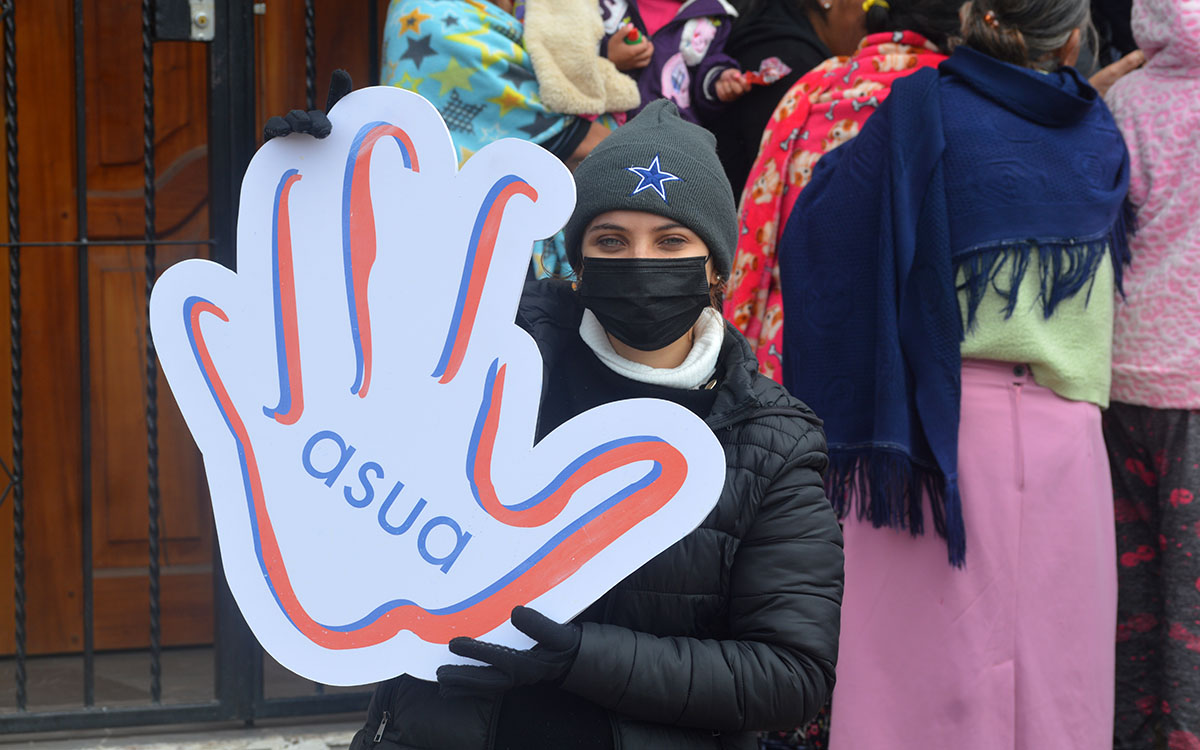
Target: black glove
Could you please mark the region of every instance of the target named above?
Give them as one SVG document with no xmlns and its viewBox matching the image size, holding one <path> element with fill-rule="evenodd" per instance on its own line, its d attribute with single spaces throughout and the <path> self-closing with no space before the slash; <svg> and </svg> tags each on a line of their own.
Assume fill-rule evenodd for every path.
<svg viewBox="0 0 1200 750">
<path fill-rule="evenodd" d="M 487 663 L 493 666 L 446 665 L 438 668 L 437 675 L 440 693 L 445 697 L 474 696 L 542 682 L 558 683 L 566 677 L 577 655 L 581 639 L 581 628 L 573 623 L 559 624 L 530 608 L 518 606 L 512 610 L 511 621 L 515 627 L 538 642 L 531 650 L 517 650 L 465 637 L 454 638 L 448 643 L 451 653 Z"/>
<path fill-rule="evenodd" d="M 345 70 L 339 69 L 333 72 L 324 110 L 313 109 L 307 112 L 298 109 L 293 110 L 283 117 L 273 116 L 264 124 L 263 139 L 264 143 L 274 137 L 286 136 L 292 133 L 307 133 L 316 138 L 324 138 L 330 134 L 332 126 L 326 114 L 334 105 L 352 89 L 351 77 Z"/>
</svg>

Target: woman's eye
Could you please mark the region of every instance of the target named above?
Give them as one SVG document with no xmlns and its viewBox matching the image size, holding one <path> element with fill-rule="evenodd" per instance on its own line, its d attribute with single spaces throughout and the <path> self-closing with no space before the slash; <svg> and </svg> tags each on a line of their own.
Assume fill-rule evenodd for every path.
<svg viewBox="0 0 1200 750">
<path fill-rule="evenodd" d="M 604 236 L 598 238 L 594 241 L 597 246 L 608 249 L 615 249 L 623 246 L 624 244 L 622 240 L 616 237 Z"/>
<path fill-rule="evenodd" d="M 689 244 L 686 238 L 679 236 L 671 236 L 660 239 L 659 243 L 673 249 Z"/>
</svg>

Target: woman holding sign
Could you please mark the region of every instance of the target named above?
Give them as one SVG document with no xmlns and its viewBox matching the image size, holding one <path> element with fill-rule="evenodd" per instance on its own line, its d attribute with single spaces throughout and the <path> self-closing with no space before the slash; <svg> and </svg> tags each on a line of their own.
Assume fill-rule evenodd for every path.
<svg viewBox="0 0 1200 750">
<path fill-rule="evenodd" d="M 570 261 L 580 276 L 578 285 L 543 280 L 527 287 L 517 318 L 538 344 L 547 373 L 538 420 L 538 438 L 588 409 L 617 400 L 650 397 L 677 402 L 707 421 L 726 451 L 726 481 L 718 503 L 701 526 L 618 584 L 569 624 L 559 624 L 524 606 L 513 610 L 512 624 L 538 642 L 525 652 L 462 637 L 450 641 L 450 650 L 487 666 L 443 666 L 436 684 L 404 676 L 380 684 L 352 748 L 657 748 L 757 748 L 756 731 L 797 726 L 816 713 L 833 687 L 842 589 L 842 537 L 821 482 L 828 461 L 820 419 L 758 371 L 754 354 L 743 337 L 721 320 L 720 296 L 736 246 L 736 210 L 709 132 L 680 118 L 673 104 L 659 100 L 598 146 L 576 171 L 579 200 L 565 231 Z"/>
</svg>

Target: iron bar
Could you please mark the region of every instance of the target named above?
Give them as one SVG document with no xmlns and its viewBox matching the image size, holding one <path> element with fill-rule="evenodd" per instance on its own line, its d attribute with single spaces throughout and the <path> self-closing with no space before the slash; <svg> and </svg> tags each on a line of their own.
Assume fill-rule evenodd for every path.
<svg viewBox="0 0 1200 750">
<path fill-rule="evenodd" d="M 254 57 L 246 52 L 255 48 L 253 5 L 238 0 L 216 0 L 217 16 L 221 21 L 216 27 L 216 35 L 209 48 L 209 226 L 213 244 L 213 259 L 236 271 L 235 242 L 241 180 L 256 149 L 257 139 Z"/>
<path fill-rule="evenodd" d="M 12 426 L 12 447 L 14 562 L 15 670 L 17 710 L 25 711 L 27 706 L 25 576 L 23 465 L 23 440 L 20 278 L 20 247 L 11 247 L 9 253 L 11 390 Z M 15 0 L 6 2 L 4 18 L 4 68 L 8 230 L 10 242 L 19 243 L 20 237 L 15 40 Z"/>
<path fill-rule="evenodd" d="M 218 554 L 213 574 L 215 621 L 214 649 L 215 653 L 214 694 L 223 706 L 227 707 L 231 716 L 244 720 L 253 720 L 255 704 L 252 673 L 253 653 L 257 646 L 251 633 L 235 603 L 225 578 Z"/>
<path fill-rule="evenodd" d="M 7 475 L 8 481 L 0 493 L 0 505 L 1 507 L 11 492 L 14 485 L 14 478 L 12 473 L 2 459 L 0 459 L 0 481 L 2 481 L 3 477 Z"/>
<path fill-rule="evenodd" d="M 314 0 L 305 0 L 304 4 L 305 16 L 305 73 L 307 110 L 312 110 L 316 108 L 316 76 L 315 13 Z"/>
<path fill-rule="evenodd" d="M 368 57 L 369 85 L 379 85 L 381 76 L 380 44 L 379 13 L 379 7 L 378 0 L 368 0 Z"/>
<path fill-rule="evenodd" d="M 152 703 L 161 703 L 161 633 L 160 610 L 159 489 L 157 403 L 157 359 L 149 324 L 150 299 L 156 275 L 156 261 L 155 246 L 152 242 L 155 234 L 155 124 L 154 119 L 153 0 L 142 0 L 142 32 L 144 167 L 145 253 L 145 379 L 145 415 L 147 440 L 149 589 L 150 603 L 150 689 Z"/>
<path fill-rule="evenodd" d="M 77 236 L 80 243 L 77 249 L 78 309 L 80 371 L 81 457 L 81 543 L 83 627 L 83 701 L 85 708 L 95 704 L 93 541 L 91 446 L 91 403 L 89 270 L 86 240 L 88 231 L 87 183 L 86 92 L 83 0 L 74 0 L 74 57 L 76 164 L 76 204 Z"/>
<path fill-rule="evenodd" d="M 246 721 L 247 726 L 252 725 L 255 719 L 263 717 L 260 712 L 263 705 L 269 702 L 265 694 L 264 667 L 264 652 L 260 644 L 255 641 L 251 645 L 252 650 L 251 673 L 250 685 L 253 709 Z"/>
<path fill-rule="evenodd" d="M 216 0 L 217 18 L 221 19 L 209 50 L 209 132 L 210 236 L 216 241 L 211 258 L 236 270 L 235 240 L 241 181 L 256 147 L 256 113 L 254 56 L 246 52 L 255 49 L 253 5 L 239 0 Z M 256 643 L 233 599 L 224 576 L 218 546 L 213 544 L 214 638 L 216 657 L 214 680 L 215 695 L 231 716 L 244 720 L 253 719 L 255 707 L 251 670 Z"/>
</svg>

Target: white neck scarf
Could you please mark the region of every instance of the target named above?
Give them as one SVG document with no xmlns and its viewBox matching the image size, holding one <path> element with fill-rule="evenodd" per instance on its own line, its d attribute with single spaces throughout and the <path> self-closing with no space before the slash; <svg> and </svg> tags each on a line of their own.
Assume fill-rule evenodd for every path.
<svg viewBox="0 0 1200 750">
<path fill-rule="evenodd" d="M 693 329 L 695 336 L 692 347 L 683 362 L 675 368 L 656 368 L 626 359 L 615 351 L 603 327 L 591 311 L 585 309 L 580 327 L 580 337 L 604 364 L 618 374 L 635 381 L 668 387 L 684 389 L 697 389 L 707 384 L 715 374 L 717 362 L 724 336 L 724 321 L 719 311 L 708 306 L 702 312 Z"/>
</svg>

